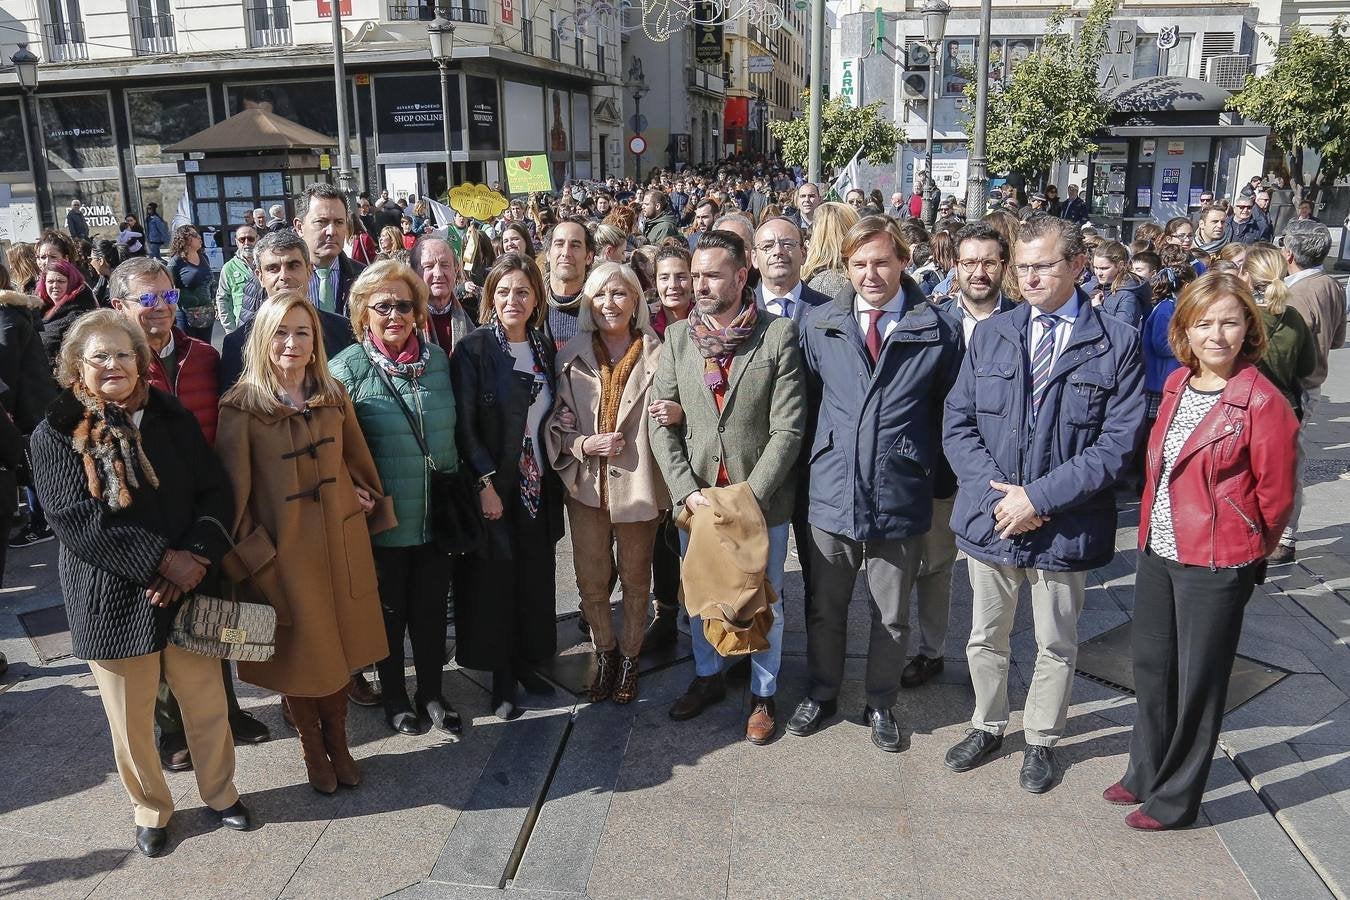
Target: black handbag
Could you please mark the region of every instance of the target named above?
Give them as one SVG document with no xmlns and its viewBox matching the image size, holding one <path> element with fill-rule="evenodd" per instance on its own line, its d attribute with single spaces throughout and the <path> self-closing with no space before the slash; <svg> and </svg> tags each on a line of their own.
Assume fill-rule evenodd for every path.
<svg viewBox="0 0 1350 900">
<path fill-rule="evenodd" d="M 459 555 L 471 553 L 480 548 L 487 536 L 475 485 L 462 470 L 454 472 L 443 472 L 437 469 L 429 447 L 412 412 L 397 390 L 389 374 L 378 363 L 371 361 L 376 373 L 404 414 L 423 455 L 428 473 L 428 517 L 433 543 L 440 552 Z"/>
</svg>

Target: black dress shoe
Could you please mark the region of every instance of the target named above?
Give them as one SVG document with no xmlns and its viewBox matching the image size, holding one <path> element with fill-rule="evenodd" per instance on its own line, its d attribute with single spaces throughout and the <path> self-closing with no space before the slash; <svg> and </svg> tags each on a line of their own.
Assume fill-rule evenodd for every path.
<svg viewBox="0 0 1350 900">
<path fill-rule="evenodd" d="M 645 631 L 641 653 L 647 653 L 674 645 L 678 638 L 677 621 L 677 607 L 672 607 L 668 609 L 658 606 L 654 618 Z"/>
<path fill-rule="evenodd" d="M 425 702 L 423 706 L 423 715 L 431 724 L 436 729 L 452 736 L 457 737 L 462 734 L 462 721 L 460 716 L 445 698 L 439 698 Z"/>
<path fill-rule="evenodd" d="M 396 732 L 407 735 L 417 735 L 422 732 L 417 716 L 410 710 L 405 709 L 394 713 L 386 718 L 391 729 Z"/>
<path fill-rule="evenodd" d="M 516 674 L 516 680 L 526 692 L 530 694 L 547 696 L 552 695 L 556 692 L 554 686 L 532 669 L 522 667 Z"/>
<path fill-rule="evenodd" d="M 1056 770 L 1052 748 L 1043 746 L 1029 745 L 1024 749 L 1024 756 L 1019 778 L 1021 786 L 1026 790 L 1033 793 L 1044 793 L 1052 787 L 1055 779 Z"/>
<path fill-rule="evenodd" d="M 920 654 L 915 656 L 903 670 L 901 676 L 901 687 L 906 688 L 914 688 L 920 686 L 942 672 L 944 667 L 944 662 L 942 658 L 930 658 Z"/>
<path fill-rule="evenodd" d="M 892 712 L 889 708 L 880 709 L 869 706 L 864 707 L 863 716 L 864 723 L 870 726 L 872 742 L 880 749 L 887 752 L 897 752 L 901 749 L 899 729 Z"/>
<path fill-rule="evenodd" d="M 138 850 L 147 857 L 156 857 L 162 853 L 167 843 L 167 828 L 136 826 L 136 845 Z"/>
<path fill-rule="evenodd" d="M 684 694 L 672 706 L 669 711 L 670 718 L 677 721 L 682 721 L 694 718 L 711 705 L 724 699 L 726 695 L 725 683 L 722 674 L 708 676 L 696 676 Z"/>
<path fill-rule="evenodd" d="M 825 720 L 835 714 L 837 707 L 837 700 L 818 701 L 808 696 L 799 703 L 787 724 L 786 728 L 789 733 L 799 736 L 807 736 L 818 730 Z"/>
<path fill-rule="evenodd" d="M 163 738 L 158 750 L 162 765 L 165 770 L 173 772 L 192 770 L 191 757 L 183 735 L 176 735 L 167 738 Z"/>
<path fill-rule="evenodd" d="M 230 717 L 229 723 L 234 740 L 239 743 L 254 744 L 265 742 L 270 739 L 270 730 L 265 724 L 246 712 L 240 710 Z"/>
<path fill-rule="evenodd" d="M 215 811 L 222 825 L 227 828 L 238 831 L 247 831 L 251 825 L 251 818 L 249 810 L 245 807 L 241 800 L 237 800 L 234 804 L 223 810 Z"/>
<path fill-rule="evenodd" d="M 966 772 L 979 766 L 1002 747 L 1002 736 L 978 729 L 971 728 L 963 740 L 948 750 L 944 760 L 946 766 L 956 772 Z"/>
</svg>

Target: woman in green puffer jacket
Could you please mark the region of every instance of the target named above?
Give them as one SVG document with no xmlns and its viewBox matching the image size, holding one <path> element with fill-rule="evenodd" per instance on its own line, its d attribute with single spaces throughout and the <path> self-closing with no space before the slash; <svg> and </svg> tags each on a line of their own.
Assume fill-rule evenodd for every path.
<svg viewBox="0 0 1350 900">
<path fill-rule="evenodd" d="M 1285 396 L 1301 423 L 1303 416 L 1303 395 L 1302 380 L 1312 373 L 1317 363 L 1316 347 L 1310 330 L 1298 311 L 1286 305 L 1288 291 L 1283 280 L 1287 273 L 1287 266 L 1281 251 L 1272 244 L 1255 242 L 1248 249 L 1240 271 L 1241 277 L 1251 286 L 1255 298 L 1263 313 L 1268 342 L 1265 354 L 1256 363 L 1257 367 Z"/>
<path fill-rule="evenodd" d="M 388 259 L 366 268 L 351 289 L 348 304 L 353 330 L 360 342 L 345 349 L 329 363 L 333 375 L 346 386 L 387 495 L 392 496 L 398 526 L 372 537 L 383 615 L 391 654 L 377 666 L 382 684 L 386 718 L 393 731 L 417 735 L 430 725 L 456 736 L 461 732 L 461 719 L 442 693 L 448 594 L 451 578 L 451 558 L 434 546 L 428 513 L 430 467 L 399 398 L 416 419 L 437 471 L 454 472 L 459 464 L 454 436 L 456 412 L 446 353 L 423 336 L 428 323 L 428 288 L 406 264 Z M 404 631 L 411 641 L 416 679 L 415 707 L 409 700 L 405 682 Z"/>
</svg>

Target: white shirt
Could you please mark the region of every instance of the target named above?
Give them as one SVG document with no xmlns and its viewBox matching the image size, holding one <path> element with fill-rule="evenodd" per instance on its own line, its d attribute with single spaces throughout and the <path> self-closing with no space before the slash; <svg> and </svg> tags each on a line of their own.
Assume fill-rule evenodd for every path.
<svg viewBox="0 0 1350 900">
<path fill-rule="evenodd" d="M 881 335 L 883 344 L 889 335 L 897 326 L 904 314 L 904 300 L 903 287 L 897 294 L 881 308 L 883 313 L 878 322 L 878 329 Z M 876 309 L 860 297 L 855 297 L 855 312 L 858 318 L 859 326 L 865 342 L 869 327 L 870 319 L 868 312 Z"/>
<path fill-rule="evenodd" d="M 1319 265 L 1293 273 L 1285 277 L 1284 283 L 1287 287 L 1292 286 L 1300 281 L 1317 274 L 1323 274 L 1323 267 Z"/>
<path fill-rule="evenodd" d="M 168 340 L 164 347 L 160 350 L 158 355 L 162 359 L 170 358 L 175 353 L 175 341 L 172 331 L 170 331 Z"/>
<path fill-rule="evenodd" d="M 1034 306 L 1030 307 L 1031 311 L 1028 323 L 1028 351 L 1034 357 L 1044 328 L 1037 323 L 1037 319 L 1043 315 L 1052 314 L 1059 319 L 1054 331 L 1055 341 L 1051 363 L 1052 369 L 1065 348 L 1079 313 L 1079 303 L 1076 290 L 1068 301 L 1052 313 L 1046 313 Z"/>
<path fill-rule="evenodd" d="M 551 393 L 543 374 L 534 372 L 534 357 L 528 340 L 521 342 L 509 342 L 508 346 L 514 361 L 514 370 L 528 374 L 537 379 L 544 379 L 540 391 L 528 410 L 526 428 L 526 436 L 533 438 L 533 450 L 536 461 L 542 471 L 545 464 L 539 437 L 539 431 L 545 413 L 551 402 Z"/>
<path fill-rule="evenodd" d="M 965 304 L 963 295 L 957 293 L 956 302 L 961 311 L 960 322 L 962 326 L 964 339 L 968 347 L 977 324 L 986 319 L 997 313 L 998 305 L 992 313 L 982 318 L 977 318 Z M 1002 301 L 1002 294 L 998 300 Z"/>
<path fill-rule="evenodd" d="M 801 302 L 802 284 L 800 279 L 792 290 L 785 295 L 778 295 L 770 292 L 762 280 L 758 288 L 765 309 L 777 316 L 791 319 L 793 309 Z M 786 308 L 782 300 L 784 296 L 788 299 L 790 308 Z"/>
</svg>

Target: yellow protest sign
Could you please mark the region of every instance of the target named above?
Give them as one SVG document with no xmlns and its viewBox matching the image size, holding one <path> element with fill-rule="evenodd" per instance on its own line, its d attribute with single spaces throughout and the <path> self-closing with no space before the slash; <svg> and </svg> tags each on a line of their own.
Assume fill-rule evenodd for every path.
<svg viewBox="0 0 1350 900">
<path fill-rule="evenodd" d="M 553 189 L 550 170 L 547 157 L 543 154 L 505 158 L 505 162 L 508 190 L 514 194 L 542 191 L 547 192 Z"/>
<path fill-rule="evenodd" d="M 464 183 L 451 189 L 448 196 L 449 205 L 456 211 L 470 218 L 485 222 L 504 212 L 509 204 L 503 195 L 482 184 Z"/>
</svg>

